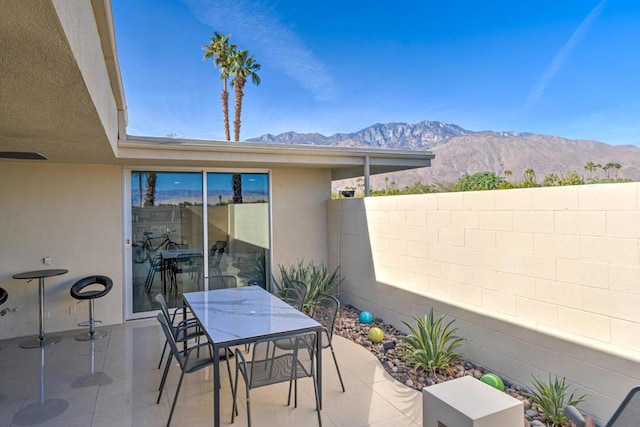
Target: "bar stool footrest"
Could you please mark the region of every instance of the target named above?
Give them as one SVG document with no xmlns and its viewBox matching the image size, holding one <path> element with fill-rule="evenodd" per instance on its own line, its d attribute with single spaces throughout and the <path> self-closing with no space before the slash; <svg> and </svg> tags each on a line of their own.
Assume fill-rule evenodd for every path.
<svg viewBox="0 0 640 427">
<path fill-rule="evenodd" d="M 109 333 L 105 331 L 98 331 L 96 330 L 93 335 L 89 332 L 88 332 L 75 336 L 75 340 L 80 341 L 91 341 L 101 339 L 109 335 Z"/>
<path fill-rule="evenodd" d="M 86 327 L 97 326 L 102 324 L 102 321 L 98 320 L 94 320 L 92 321 L 88 320 L 88 321 L 79 322 L 78 325 L 78 326 L 82 327 Z"/>
</svg>

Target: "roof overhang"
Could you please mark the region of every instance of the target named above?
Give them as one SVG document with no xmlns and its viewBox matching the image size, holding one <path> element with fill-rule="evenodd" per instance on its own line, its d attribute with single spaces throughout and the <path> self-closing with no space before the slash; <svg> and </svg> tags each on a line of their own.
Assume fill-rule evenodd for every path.
<svg viewBox="0 0 640 427">
<path fill-rule="evenodd" d="M 37 1 L 13 0 L 1 0 L 0 5 L 0 38 L 3 42 L 0 63 L 0 151 L 41 153 L 53 162 L 98 163 L 114 163 L 118 134 L 123 135 L 126 127 L 126 109 L 116 51 L 110 0 L 72 1 L 41 0 Z"/>
<path fill-rule="evenodd" d="M 370 175 L 431 166 L 434 153 L 400 150 L 279 144 L 195 140 L 128 136 L 126 140 L 119 141 L 117 155 L 118 162 L 124 165 L 148 166 L 186 166 L 252 168 L 322 168 L 332 170 L 332 180 L 359 177 L 365 175 L 364 168 L 368 163 Z"/>
</svg>

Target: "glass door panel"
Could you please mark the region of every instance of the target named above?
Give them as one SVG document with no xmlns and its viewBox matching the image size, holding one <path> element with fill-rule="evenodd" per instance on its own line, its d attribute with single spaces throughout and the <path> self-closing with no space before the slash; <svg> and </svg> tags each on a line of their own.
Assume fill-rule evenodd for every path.
<svg viewBox="0 0 640 427">
<path fill-rule="evenodd" d="M 131 197 L 132 267 L 131 288 L 133 313 L 158 310 L 159 306 L 155 300 L 155 294 L 162 293 L 170 307 L 181 305 L 182 293 L 204 289 L 204 275 L 203 190 L 202 172 L 175 172 L 131 171 Z"/>
<path fill-rule="evenodd" d="M 208 289 L 214 289 L 232 286 L 244 286 L 256 284 L 266 289 L 267 279 L 270 275 L 269 267 L 270 247 L 269 220 L 269 175 L 265 173 L 244 173 L 238 174 L 209 172 L 207 176 L 207 193 L 208 197 L 207 208 L 207 237 L 209 245 L 208 260 Z"/>
</svg>

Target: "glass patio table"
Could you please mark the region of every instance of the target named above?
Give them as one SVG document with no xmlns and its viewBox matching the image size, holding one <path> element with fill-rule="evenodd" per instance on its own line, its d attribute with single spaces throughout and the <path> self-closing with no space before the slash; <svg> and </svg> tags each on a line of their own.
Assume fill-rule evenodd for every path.
<svg viewBox="0 0 640 427">
<path fill-rule="evenodd" d="M 317 381 L 320 409 L 322 405 L 322 325 L 303 313 L 258 286 L 244 287 L 185 293 L 183 298 L 214 347 L 213 355 L 214 359 L 213 391 L 214 397 L 214 427 L 220 427 L 220 391 L 218 385 L 220 381 L 219 363 L 220 359 L 220 350 L 232 346 L 250 343 L 262 338 L 274 338 L 292 333 L 315 332 L 317 336 L 316 343 L 316 363 Z"/>
</svg>

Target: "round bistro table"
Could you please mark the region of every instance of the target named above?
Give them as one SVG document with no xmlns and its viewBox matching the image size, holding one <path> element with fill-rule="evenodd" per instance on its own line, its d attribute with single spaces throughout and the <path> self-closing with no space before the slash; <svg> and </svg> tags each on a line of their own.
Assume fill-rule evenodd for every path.
<svg viewBox="0 0 640 427">
<path fill-rule="evenodd" d="M 40 312 L 39 325 L 39 334 L 37 337 L 33 337 L 20 344 L 20 348 L 41 348 L 61 341 L 63 335 L 50 335 L 45 338 L 44 325 L 44 278 L 65 274 L 69 271 L 66 269 L 46 269 L 16 274 L 12 277 L 15 279 L 22 279 L 30 281 L 37 278 L 39 282 L 39 308 Z"/>
</svg>

